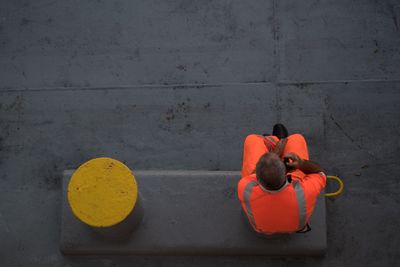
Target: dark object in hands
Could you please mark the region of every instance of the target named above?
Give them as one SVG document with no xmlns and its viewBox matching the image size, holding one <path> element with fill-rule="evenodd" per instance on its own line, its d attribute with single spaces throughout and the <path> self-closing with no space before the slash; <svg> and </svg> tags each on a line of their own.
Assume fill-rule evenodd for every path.
<svg viewBox="0 0 400 267">
<path fill-rule="evenodd" d="M 290 159 L 285 157 L 283 160 L 286 167 L 287 172 L 290 172 L 295 170 L 295 167 L 291 166 L 288 165 L 289 162 L 290 164 Z"/>
</svg>

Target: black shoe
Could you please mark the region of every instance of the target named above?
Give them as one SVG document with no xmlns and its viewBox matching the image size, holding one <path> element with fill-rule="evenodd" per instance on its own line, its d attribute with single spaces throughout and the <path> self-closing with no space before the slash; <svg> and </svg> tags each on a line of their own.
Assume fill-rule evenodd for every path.
<svg viewBox="0 0 400 267">
<path fill-rule="evenodd" d="M 272 135 L 276 136 L 280 139 L 287 138 L 288 136 L 288 131 L 284 125 L 279 123 L 274 125 Z"/>
</svg>

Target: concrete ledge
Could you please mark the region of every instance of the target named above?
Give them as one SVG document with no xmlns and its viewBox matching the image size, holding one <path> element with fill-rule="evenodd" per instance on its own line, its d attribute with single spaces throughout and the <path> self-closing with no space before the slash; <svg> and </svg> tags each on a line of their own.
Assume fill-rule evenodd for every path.
<svg viewBox="0 0 400 267">
<path fill-rule="evenodd" d="M 236 184 L 240 177 L 240 172 L 224 171 L 134 171 L 143 201 L 144 217 L 141 224 L 128 240 L 122 242 L 108 241 L 73 217 L 66 199 L 66 189 L 73 170 L 66 170 L 63 176 L 63 200 L 60 250 L 66 254 L 166 254 L 181 255 L 185 254 L 230 255 L 323 255 L 327 247 L 325 201 L 324 197 L 320 196 L 311 221 L 312 231 L 307 233 L 273 237 L 268 239 L 257 237 L 244 222 L 241 212 L 241 208 L 236 195 Z"/>
</svg>

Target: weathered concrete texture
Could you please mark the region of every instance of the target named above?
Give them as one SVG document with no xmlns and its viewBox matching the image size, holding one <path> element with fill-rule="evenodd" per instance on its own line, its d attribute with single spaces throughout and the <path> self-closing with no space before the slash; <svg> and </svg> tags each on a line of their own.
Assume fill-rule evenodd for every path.
<svg viewBox="0 0 400 267">
<path fill-rule="evenodd" d="M 96 234 L 93 229 L 82 223 L 73 216 L 67 200 L 67 187 L 74 170 L 65 170 L 63 177 L 62 221 L 60 250 L 66 254 L 127 254 L 136 255 L 140 254 L 163 255 L 247 255 L 322 256 L 327 248 L 326 231 L 325 197 L 322 192 L 310 221 L 313 230 L 305 234 L 299 234 L 285 235 L 263 238 L 256 236 L 245 219 L 237 200 L 236 186 L 240 178 L 240 171 L 167 171 L 163 170 L 155 171 L 134 171 L 135 175 L 143 201 L 145 215 L 142 222 L 127 240 L 120 242 L 110 241 Z"/>
<path fill-rule="evenodd" d="M 277 6 L 279 17 L 279 36 L 280 70 L 279 79 L 294 81 L 316 81 L 358 79 L 400 79 L 400 31 L 396 20 L 400 14 L 396 14 L 396 6 L 400 4 L 398 0 L 384 1 L 372 1 L 358 0 L 354 1 L 340 0 L 316 1 L 297 1 L 286 0 L 278 2 Z"/>
<path fill-rule="evenodd" d="M 85 87 L 142 84 L 157 84 L 235 82 L 258 82 L 270 80 L 273 74 L 273 49 L 271 24 L 272 14 L 272 1 L 152 1 L 28 1 L 10 1 L 2 1 L 1 16 L 0 76 L 2 88 L 85 86 Z"/>
<path fill-rule="evenodd" d="M 328 251 L 325 260 L 289 259 L 286 263 L 335 265 L 340 264 L 393 265 L 399 260 L 397 227 L 400 223 L 399 204 L 399 178 L 396 172 L 399 161 L 396 155 L 400 145 L 396 137 L 400 132 L 398 103 L 400 83 L 356 83 L 326 84 L 270 87 L 249 85 L 225 87 L 140 89 L 100 91 L 96 90 L 47 92 L 1 92 L 2 105 L 1 114 L 2 141 L 1 162 L 2 173 L 0 182 L 2 190 L 0 209 L 4 240 L 1 260 L 7 265 L 25 264 L 33 258 L 45 266 L 70 262 L 58 253 L 60 213 L 60 186 L 62 169 L 75 166 L 92 157 L 107 155 L 123 160 L 135 169 L 207 169 L 240 170 L 242 143 L 246 133 L 266 131 L 275 120 L 286 121 L 290 131 L 303 132 L 309 142 L 311 158 L 321 162 L 329 173 L 341 176 L 346 184 L 345 194 L 334 200 L 327 200 Z M 229 258 L 209 259 L 167 258 L 159 261 L 144 257 L 134 259 L 144 265 L 156 265 L 165 261 L 170 264 L 198 264 L 213 263 L 227 266 L 233 263 Z M 237 259 L 236 265 L 261 264 L 277 261 L 258 258 Z M 92 263 L 107 266 L 108 262 L 124 263 L 123 259 L 104 260 L 100 258 Z M 190 129 L 185 129 L 188 122 L 192 123 Z M 90 263 L 82 259 L 82 265 Z M 187 96 L 192 100 L 187 105 Z M 156 94 L 161 98 L 150 98 Z M 374 251 L 373 257 L 367 255 Z"/>
<path fill-rule="evenodd" d="M 400 144 L 398 138 L 400 131 L 399 14 L 398 1 L 192 1 L 177 0 L 163 1 L 10 1 L 0 2 L 0 240 L 0 266 L 257 266 L 395 266 L 399 264 L 400 186 L 398 173 Z M 60 224 L 61 170 L 75 168 L 90 158 L 105 155 L 124 161 L 135 169 L 240 170 L 243 138 L 249 133 L 268 131 L 277 120 L 287 124 L 290 131 L 303 132 L 309 142 L 311 157 L 326 166 L 328 173 L 337 174 L 345 180 L 345 192 L 339 198 L 327 201 L 328 250 L 325 258 L 209 257 L 109 257 L 71 258 L 62 256 L 58 250 Z M 191 87 L 183 83 L 213 83 Z M 173 83 L 179 86 L 150 86 Z M 317 81 L 312 83 L 295 81 Z"/>
<path fill-rule="evenodd" d="M 17 172 L 22 179 L 14 180 L 19 186 L 46 185 L 51 189 L 59 187 L 60 179 L 53 176 L 54 171 L 75 167 L 93 157 L 110 156 L 128 163 L 133 168 L 147 169 L 151 168 L 172 169 L 199 169 L 228 170 L 240 168 L 242 141 L 249 132 L 265 131 L 265 122 L 274 120 L 275 97 L 269 98 L 276 93 L 272 86 L 243 84 L 236 86 L 164 88 L 135 88 L 120 90 L 53 91 L 0 93 L 2 101 L 2 141 L 4 148 L 4 159 L 11 165 L 5 166 L 3 180 L 9 181 L 14 179 L 12 173 Z M 33 170 L 16 167 L 25 164 L 27 157 L 33 165 L 47 165 Z M 251 116 L 243 110 L 253 110 L 258 105 L 264 114 Z M 32 179 L 31 175 L 38 176 L 45 175 L 49 181 Z M 41 157 L 34 157 L 37 152 Z"/>
</svg>

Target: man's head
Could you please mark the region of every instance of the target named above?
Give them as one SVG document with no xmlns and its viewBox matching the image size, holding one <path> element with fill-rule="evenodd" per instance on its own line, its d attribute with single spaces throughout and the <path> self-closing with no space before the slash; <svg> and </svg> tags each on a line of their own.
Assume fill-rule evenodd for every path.
<svg viewBox="0 0 400 267">
<path fill-rule="evenodd" d="M 256 166 L 256 177 L 264 187 L 270 190 L 276 190 L 280 188 L 284 184 L 286 180 L 286 169 L 285 165 L 278 155 L 274 153 L 267 153 L 261 156 Z"/>
</svg>

